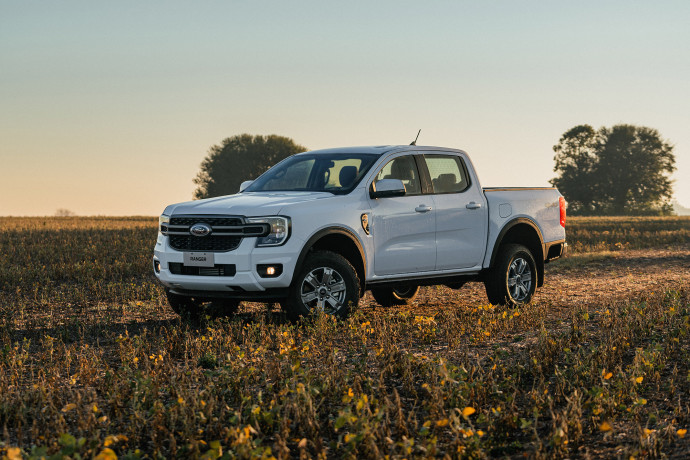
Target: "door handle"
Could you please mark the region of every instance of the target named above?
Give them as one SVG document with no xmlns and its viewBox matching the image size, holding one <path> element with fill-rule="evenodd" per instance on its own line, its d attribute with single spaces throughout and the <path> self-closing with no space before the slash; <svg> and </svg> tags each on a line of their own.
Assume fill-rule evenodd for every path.
<svg viewBox="0 0 690 460">
<path fill-rule="evenodd" d="M 415 211 L 418 212 L 423 213 L 428 212 L 432 210 L 432 207 L 422 204 L 415 208 Z"/>
<path fill-rule="evenodd" d="M 478 209 L 482 207 L 481 203 L 477 203 L 473 201 L 469 203 L 466 206 L 467 209 Z"/>
</svg>

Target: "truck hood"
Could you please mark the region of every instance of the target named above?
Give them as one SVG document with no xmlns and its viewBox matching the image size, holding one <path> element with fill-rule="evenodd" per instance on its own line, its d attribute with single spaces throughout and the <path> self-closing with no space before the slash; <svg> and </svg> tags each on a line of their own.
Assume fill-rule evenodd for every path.
<svg viewBox="0 0 690 460">
<path fill-rule="evenodd" d="M 321 199 L 332 198 L 333 194 L 326 192 L 246 192 L 238 194 L 175 204 L 165 208 L 164 215 L 194 214 L 198 215 L 215 214 L 251 216 L 260 216 L 277 215 L 285 206 L 300 203 Z"/>
</svg>

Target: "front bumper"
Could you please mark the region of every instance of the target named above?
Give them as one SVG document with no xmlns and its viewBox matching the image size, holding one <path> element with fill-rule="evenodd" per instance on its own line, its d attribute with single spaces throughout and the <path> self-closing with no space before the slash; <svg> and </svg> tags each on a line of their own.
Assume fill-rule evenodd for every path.
<svg viewBox="0 0 690 460">
<path fill-rule="evenodd" d="M 303 242 L 293 236 L 282 246 L 259 248 L 255 247 L 256 237 L 245 237 L 235 250 L 224 252 L 214 252 L 215 264 L 235 264 L 235 274 L 231 276 L 202 276 L 174 274 L 170 271 L 169 263 L 183 263 L 184 253 L 170 247 L 166 236 L 159 234 L 154 251 L 153 261 L 159 264 L 159 271 L 154 270 L 154 274 L 161 283 L 169 289 L 179 294 L 198 296 L 200 292 L 212 297 L 226 294 L 230 297 L 262 298 L 262 292 L 268 296 L 282 296 L 290 285 L 295 267 Z M 261 278 L 256 270 L 258 264 L 282 264 L 282 272 L 279 276 L 271 278 Z"/>
</svg>

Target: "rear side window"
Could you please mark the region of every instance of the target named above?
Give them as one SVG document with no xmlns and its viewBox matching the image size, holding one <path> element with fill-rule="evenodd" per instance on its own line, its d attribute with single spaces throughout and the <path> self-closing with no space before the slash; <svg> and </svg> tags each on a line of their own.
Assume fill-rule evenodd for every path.
<svg viewBox="0 0 690 460">
<path fill-rule="evenodd" d="M 456 156 L 434 155 L 424 155 L 424 160 L 427 167 L 432 188 L 434 194 L 454 193 L 458 193 L 467 189 L 469 185 L 467 174 L 461 159 Z"/>
<path fill-rule="evenodd" d="M 386 164 L 379 172 L 376 177 L 375 182 L 384 179 L 398 179 L 402 181 L 406 190 L 406 195 L 417 195 L 421 194 L 421 183 L 415 161 L 411 155 L 408 155 L 395 158 Z"/>
</svg>

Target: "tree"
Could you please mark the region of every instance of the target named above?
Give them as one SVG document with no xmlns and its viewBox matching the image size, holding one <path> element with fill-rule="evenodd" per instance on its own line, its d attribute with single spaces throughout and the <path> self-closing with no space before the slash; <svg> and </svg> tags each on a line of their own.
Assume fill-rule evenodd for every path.
<svg viewBox="0 0 690 460">
<path fill-rule="evenodd" d="M 597 206 L 596 200 L 598 196 L 593 181 L 581 179 L 585 177 L 593 177 L 597 162 L 597 132 L 589 125 L 579 125 L 567 131 L 553 148 L 556 153 L 554 170 L 560 173 L 560 177 L 550 181 L 568 199 L 569 212 L 576 214 L 589 214 L 595 211 Z"/>
<path fill-rule="evenodd" d="M 75 213 L 68 209 L 62 208 L 60 208 L 56 210 L 55 215 L 57 217 L 69 217 L 76 216 L 76 213 Z"/>
<path fill-rule="evenodd" d="M 640 126 L 621 124 L 609 128 L 603 127 L 596 131 L 590 125 L 579 125 L 567 131 L 553 148 L 556 153 L 554 170 L 559 176 L 550 181 L 567 199 L 570 213 L 577 215 L 669 214 L 671 210 L 672 182 L 668 175 L 675 170 L 675 159 L 672 145 L 662 139 L 657 130 Z"/>
<path fill-rule="evenodd" d="M 616 125 L 609 129 L 603 127 L 600 131 L 602 138 L 606 140 L 603 144 L 599 155 L 598 180 L 602 193 L 607 199 L 605 210 L 611 214 L 655 214 L 662 213 L 669 214 L 671 209 L 670 200 L 672 196 L 672 182 L 667 175 L 675 171 L 675 159 L 672 145 L 662 140 L 658 131 L 651 128 L 628 125 Z"/>
<path fill-rule="evenodd" d="M 308 150 L 291 139 L 283 136 L 273 135 L 264 136 L 260 135 L 241 134 L 223 140 L 220 145 L 214 145 L 209 149 L 208 154 L 202 162 L 200 171 L 194 180 L 197 187 L 193 195 L 197 199 L 207 198 L 237 193 L 240 185 L 243 181 L 255 179 L 276 163 L 293 154 Z"/>
</svg>

